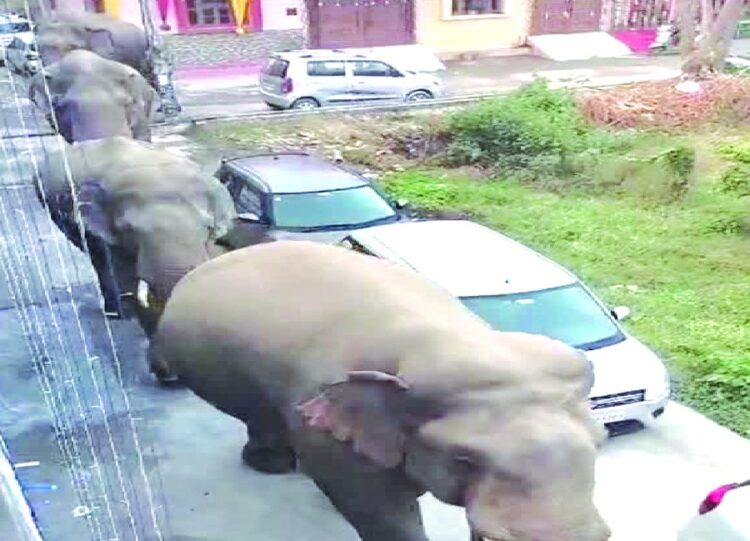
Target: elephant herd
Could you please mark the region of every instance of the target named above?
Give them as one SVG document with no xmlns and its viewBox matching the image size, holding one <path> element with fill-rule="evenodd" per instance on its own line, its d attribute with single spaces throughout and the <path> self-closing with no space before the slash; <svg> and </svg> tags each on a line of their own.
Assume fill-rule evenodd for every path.
<svg viewBox="0 0 750 541">
<path fill-rule="evenodd" d="M 606 541 L 611 532 L 593 502 L 595 457 L 606 432 L 590 417 L 587 398 L 594 380 L 591 365 L 582 352 L 543 336 L 495 331 L 452 296 L 409 269 L 340 247 L 303 241 L 264 242 L 239 248 L 224 243 L 237 218 L 227 189 L 188 158 L 164 151 L 149 142 L 148 120 L 155 98 L 141 72 L 145 63 L 135 53 L 143 44 L 134 33 L 116 31 L 124 23 L 84 24 L 64 18 L 38 27 L 42 58 L 48 65 L 31 86 L 31 99 L 49 115 L 67 142 L 47 157 L 36 180 L 37 194 L 66 238 L 90 255 L 103 293 L 105 311 L 112 316 L 129 316 L 129 305 L 149 338 L 148 357 L 151 370 L 161 382 L 178 382 L 221 411 L 245 423 L 248 440 L 241 453 L 245 464 L 262 473 L 280 475 L 299 470 L 310 477 L 364 541 L 426 541 L 417 499 L 427 491 L 446 503 L 465 507 L 474 541 Z"/>
<path fill-rule="evenodd" d="M 44 67 L 29 83 L 29 98 L 47 117 L 49 122 L 68 143 L 120 135 L 144 141 L 150 141 L 150 122 L 159 104 L 158 95 L 154 87 L 152 55 L 144 32 L 136 26 L 99 13 L 60 13 L 40 22 L 35 29 L 37 47 Z"/>
</svg>

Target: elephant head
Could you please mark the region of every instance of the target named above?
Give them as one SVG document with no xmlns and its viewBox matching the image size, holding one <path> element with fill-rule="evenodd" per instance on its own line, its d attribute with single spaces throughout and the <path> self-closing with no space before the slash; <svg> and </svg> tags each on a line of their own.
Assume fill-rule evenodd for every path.
<svg viewBox="0 0 750 541">
<path fill-rule="evenodd" d="M 354 451 L 383 468 L 402 468 L 408 477 L 446 503 L 465 507 L 474 538 L 492 541 L 607 541 L 611 532 L 593 504 L 595 450 L 603 438 L 603 429 L 589 418 L 587 398 L 594 378 L 590 363 L 578 351 L 544 337 L 512 333 L 493 333 L 497 346 L 494 352 L 473 352 L 483 358 L 480 366 L 456 362 L 454 374 L 434 369 L 440 379 L 430 380 L 430 376 L 404 373 L 397 376 L 382 372 L 351 372 L 346 380 L 326 388 L 319 396 L 298 406 L 307 427 L 329 431 L 337 440 L 351 442 Z M 436 354 L 438 362 L 431 366 L 445 366 L 439 352 L 420 351 L 418 355 Z"/>
<path fill-rule="evenodd" d="M 136 70 L 120 63 L 100 57 L 94 53 L 84 50 L 74 50 L 53 65 L 46 67 L 33 78 L 29 86 L 29 99 L 49 116 L 51 123 L 68 142 L 98 139 L 120 135 L 150 141 L 150 120 L 158 105 L 158 97 L 156 93 Z M 51 119 L 52 112 L 57 120 L 56 125 Z"/>
<path fill-rule="evenodd" d="M 216 179 L 202 173 L 197 165 L 187 158 L 164 151 L 150 144 L 123 137 L 115 137 L 70 145 L 61 153 L 48 160 L 44 175 L 44 188 L 48 201 L 67 189 L 66 166 L 71 171 L 80 216 L 86 232 L 126 255 L 132 266 L 130 274 L 146 288 L 141 305 L 150 312 L 146 316 L 150 321 L 158 319 L 163 305 L 177 281 L 194 268 L 221 252 L 213 243 L 231 228 L 234 222 L 234 208 L 228 192 Z M 136 293 L 133 283 L 122 290 Z"/>
<path fill-rule="evenodd" d="M 59 12 L 39 22 L 35 30 L 39 52 L 43 65 L 50 65 L 60 60 L 71 51 L 80 49 L 92 51 L 102 57 L 129 65 L 140 72 L 148 80 L 150 76 L 150 66 L 148 56 L 148 41 L 143 30 L 132 24 L 124 22 L 102 13 L 85 13 Z"/>
</svg>

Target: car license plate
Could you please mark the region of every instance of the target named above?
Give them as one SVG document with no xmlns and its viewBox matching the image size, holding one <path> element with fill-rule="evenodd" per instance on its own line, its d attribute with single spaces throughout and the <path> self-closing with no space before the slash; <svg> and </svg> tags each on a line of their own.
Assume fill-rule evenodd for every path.
<svg viewBox="0 0 750 541">
<path fill-rule="evenodd" d="M 600 414 L 593 414 L 594 419 L 600 422 L 605 424 L 617 422 L 622 421 L 626 418 L 624 413 L 602 413 Z"/>
</svg>

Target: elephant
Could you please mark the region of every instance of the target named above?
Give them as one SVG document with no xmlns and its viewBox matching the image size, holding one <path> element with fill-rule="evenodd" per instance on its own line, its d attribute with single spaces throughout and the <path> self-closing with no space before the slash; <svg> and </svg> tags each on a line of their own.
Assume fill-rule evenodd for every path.
<svg viewBox="0 0 750 541">
<path fill-rule="evenodd" d="M 151 144 L 120 136 L 68 145 L 61 141 L 62 150 L 50 153 L 41 166 L 37 180 L 37 198 L 46 202 L 53 221 L 80 250 L 87 243 L 105 300 L 105 310 L 116 317 L 124 317 L 121 296 L 139 296 L 134 309 L 145 334 L 150 337 L 154 330 L 163 306 L 175 283 L 193 268 L 228 250 L 216 241 L 234 227 L 235 211 L 229 192 L 215 178 L 202 172 L 197 164 L 188 158 L 162 150 Z M 69 169 L 74 191 L 66 173 Z M 82 222 L 84 231 L 77 224 Z"/>
<path fill-rule="evenodd" d="M 148 82 L 156 88 L 148 39 L 144 31 L 136 25 L 122 21 L 104 13 L 76 12 L 57 12 L 40 20 L 35 29 L 38 50 L 43 65 L 50 65 L 57 62 L 71 51 L 79 49 L 92 51 L 102 57 L 125 64 L 139 71 Z"/>
<path fill-rule="evenodd" d="M 196 268 L 180 280 L 167 303 L 148 352 L 151 365 L 174 375 L 197 396 L 246 424 L 248 439 L 242 453 L 244 463 L 261 472 L 275 475 L 299 469 L 310 477 L 364 541 L 426 541 L 416 498 L 428 491 L 444 502 L 465 507 L 473 538 L 497 541 L 606 541 L 611 533 L 592 500 L 596 451 L 605 437 L 604 427 L 591 418 L 587 397 L 593 383 L 593 371 L 583 352 L 541 335 L 497 332 L 447 292 L 405 266 L 331 245 L 292 240 L 261 244 L 226 253 Z"/>
<path fill-rule="evenodd" d="M 29 87 L 29 99 L 46 114 L 50 123 L 69 143 L 121 135 L 150 142 L 151 134 L 150 122 L 159 102 L 158 94 L 135 69 L 123 64 L 103 58 L 92 52 L 84 50 L 73 50 L 53 65 L 45 67 L 31 80 Z M 57 123 L 52 121 L 52 112 Z"/>
</svg>

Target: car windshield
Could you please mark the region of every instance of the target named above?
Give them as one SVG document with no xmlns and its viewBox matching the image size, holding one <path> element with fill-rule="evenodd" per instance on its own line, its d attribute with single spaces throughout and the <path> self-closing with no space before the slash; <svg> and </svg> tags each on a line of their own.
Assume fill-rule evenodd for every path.
<svg viewBox="0 0 750 541">
<path fill-rule="evenodd" d="M 25 22 L 5 22 L 0 24 L 0 33 L 3 34 L 15 33 L 24 32 L 29 32 L 31 29 L 29 23 Z"/>
<path fill-rule="evenodd" d="M 473 297 L 465 297 L 461 299 L 466 306 L 486 321 L 497 331 L 523 332 L 545 335 L 581 349 L 593 349 L 624 341 L 624 336 L 612 319 L 580 284 L 520 294 Z"/>
<path fill-rule="evenodd" d="M 330 191 L 289 194 L 276 194 L 272 197 L 274 224 L 277 228 L 295 230 L 318 230 L 360 227 L 393 219 L 396 215 L 392 207 L 370 185 L 354 188 Z"/>
</svg>

